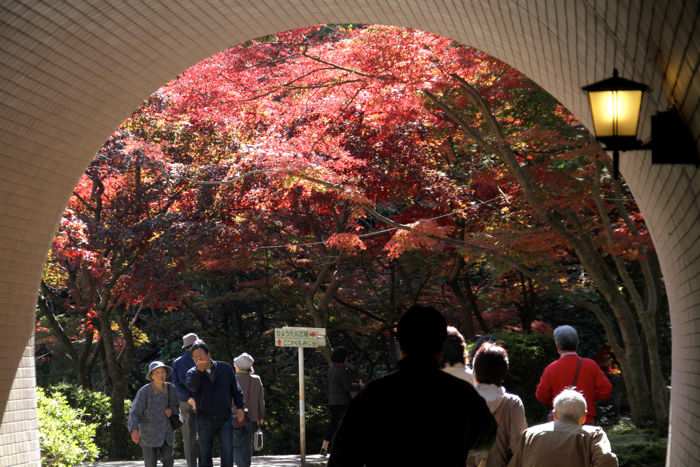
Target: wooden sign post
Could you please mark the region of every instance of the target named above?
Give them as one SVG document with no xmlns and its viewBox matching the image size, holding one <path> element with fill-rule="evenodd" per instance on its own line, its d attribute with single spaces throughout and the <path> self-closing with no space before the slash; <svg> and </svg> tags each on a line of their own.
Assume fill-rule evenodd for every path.
<svg viewBox="0 0 700 467">
<path fill-rule="evenodd" d="M 306 449 L 305 408 L 304 367 L 304 348 L 314 348 L 321 347 L 326 345 L 326 328 L 285 327 L 275 329 L 275 345 L 278 347 L 297 347 L 298 351 L 299 394 L 300 451 L 301 467 L 305 465 Z"/>
</svg>

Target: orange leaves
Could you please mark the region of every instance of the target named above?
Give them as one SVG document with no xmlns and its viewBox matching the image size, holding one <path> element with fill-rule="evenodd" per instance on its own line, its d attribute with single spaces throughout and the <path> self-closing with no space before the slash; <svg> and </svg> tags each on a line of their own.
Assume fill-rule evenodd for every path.
<svg viewBox="0 0 700 467">
<path fill-rule="evenodd" d="M 401 229 L 397 231 L 385 246 L 384 248 L 390 258 L 397 258 L 407 251 L 418 250 L 432 250 L 437 248 L 441 242 L 440 240 L 447 237 L 453 228 L 441 226 L 434 220 L 420 220 L 407 225 L 408 229 Z"/>
<path fill-rule="evenodd" d="M 332 235 L 324 242 L 327 247 L 337 250 L 342 253 L 351 255 L 367 249 L 365 243 L 361 240 L 357 234 L 347 233 L 337 233 Z"/>
</svg>

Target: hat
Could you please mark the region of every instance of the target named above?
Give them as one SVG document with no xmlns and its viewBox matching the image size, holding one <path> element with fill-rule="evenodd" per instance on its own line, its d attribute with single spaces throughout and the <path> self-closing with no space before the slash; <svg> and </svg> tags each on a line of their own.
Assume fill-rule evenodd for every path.
<svg viewBox="0 0 700 467">
<path fill-rule="evenodd" d="M 245 370 L 250 370 L 254 362 L 253 357 L 247 353 L 243 353 L 237 357 L 233 360 L 234 364 L 238 369 Z"/>
<path fill-rule="evenodd" d="M 195 341 L 199 340 L 198 336 L 194 333 L 188 333 L 182 337 L 183 343 L 182 349 L 183 348 L 184 349 L 192 346 L 195 342 Z"/>
<path fill-rule="evenodd" d="M 151 376 L 152 372 L 159 368 L 165 368 L 167 373 L 168 378 L 172 370 L 173 369 L 169 366 L 160 361 L 154 361 L 150 363 L 149 363 L 147 375 L 147 379 L 151 381 Z"/>
</svg>

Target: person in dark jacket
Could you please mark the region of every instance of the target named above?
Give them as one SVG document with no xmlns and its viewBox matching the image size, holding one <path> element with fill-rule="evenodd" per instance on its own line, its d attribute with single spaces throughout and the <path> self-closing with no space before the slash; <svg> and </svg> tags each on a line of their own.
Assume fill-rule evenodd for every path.
<svg viewBox="0 0 700 467">
<path fill-rule="evenodd" d="M 218 435 L 221 443 L 221 467 L 233 467 L 233 439 L 232 408 L 236 406 L 235 413 L 237 423 L 242 424 L 245 419 L 243 395 L 232 367 L 225 362 L 212 360 L 207 345 L 202 341 L 196 341 L 192 347 L 192 355 L 195 365 L 186 373 L 186 385 L 192 396 L 188 402 L 194 406 L 196 414 L 197 433 L 199 438 L 199 467 L 213 467 L 212 454 L 214 438 Z"/>
<path fill-rule="evenodd" d="M 194 408 L 187 402 L 191 396 L 186 386 L 186 377 L 187 371 L 195 366 L 191 354 L 191 347 L 199 339 L 197 335 L 193 333 L 188 333 L 182 337 L 183 343 L 183 352 L 181 356 L 174 360 L 173 364 L 172 381 L 175 387 L 177 396 L 179 402 L 180 418 L 183 424 L 181 428 L 185 458 L 187 463 L 187 467 L 197 467 L 198 448 L 195 429 L 195 419 Z"/>
<path fill-rule="evenodd" d="M 352 379 L 349 371 L 346 366 L 347 352 L 345 348 L 339 347 L 333 351 L 331 358 L 331 365 L 328 372 L 328 403 L 330 415 L 330 421 L 326 431 L 321 449 L 321 454 L 326 455 L 330 444 L 351 400 L 352 384 Z"/>
<path fill-rule="evenodd" d="M 402 355 L 398 371 L 369 383 L 351 402 L 332 443 L 328 467 L 376 467 L 417 465 L 448 467 L 464 467 L 470 449 L 488 449 L 496 437 L 496 423 L 486 403 L 469 383 L 441 371 L 441 350 L 447 334 L 447 324 L 441 313 L 431 307 L 413 306 L 401 318 L 398 325 L 398 337 Z"/>
</svg>

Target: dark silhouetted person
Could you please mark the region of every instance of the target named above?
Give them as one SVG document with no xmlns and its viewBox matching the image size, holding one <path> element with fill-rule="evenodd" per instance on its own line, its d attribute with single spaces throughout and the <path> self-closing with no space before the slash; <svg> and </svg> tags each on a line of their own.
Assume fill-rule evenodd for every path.
<svg viewBox="0 0 700 467">
<path fill-rule="evenodd" d="M 402 355 L 398 371 L 369 383 L 351 402 L 332 443 L 328 467 L 356 467 L 419 466 L 464 467 L 470 449 L 488 449 L 496 436 L 496 423 L 486 403 L 469 383 L 441 371 L 442 348 L 446 335 L 447 324 L 441 313 L 431 307 L 413 306 L 401 318 L 398 325 L 398 337 Z"/>
<path fill-rule="evenodd" d="M 588 410 L 586 420 L 586 424 L 595 424 L 596 416 L 596 401 L 609 399 L 612 391 L 612 385 L 597 363 L 591 359 L 580 357 L 577 353 L 579 339 L 576 330 L 572 326 L 565 325 L 557 327 L 554 331 L 555 344 L 560 358 L 547 366 L 542 375 L 536 390 L 536 398 L 547 407 L 552 407 L 553 399 L 564 389 L 568 387 L 575 387 L 582 393 L 586 399 Z"/>
<path fill-rule="evenodd" d="M 323 442 L 321 449 L 321 454 L 326 454 L 333 438 L 352 398 L 352 392 L 353 388 L 351 375 L 349 370 L 346 366 L 347 354 L 347 350 L 341 347 L 333 351 L 331 358 L 331 363 L 328 373 L 328 404 L 330 415 L 330 419 Z"/>
</svg>

